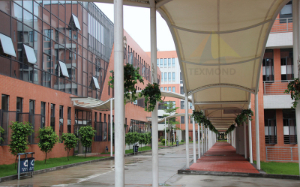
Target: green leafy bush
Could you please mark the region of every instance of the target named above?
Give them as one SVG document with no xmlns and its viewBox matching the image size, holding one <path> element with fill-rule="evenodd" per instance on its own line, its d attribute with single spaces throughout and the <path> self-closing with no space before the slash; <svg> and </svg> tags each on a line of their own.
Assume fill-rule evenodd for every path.
<svg viewBox="0 0 300 187">
<path fill-rule="evenodd" d="M 39 131 L 39 137 L 38 135 L 39 141 L 38 146 L 42 152 L 45 152 L 45 162 L 46 164 L 47 156 L 47 155 L 53 148 L 58 141 L 58 135 L 53 131 L 52 127 L 48 126 L 49 127 L 40 128 Z"/>
<path fill-rule="evenodd" d="M 181 141 L 182 142 L 184 142 L 183 138 Z"/>
<path fill-rule="evenodd" d="M 9 145 L 11 153 L 16 156 L 16 160 L 17 162 L 17 154 L 20 153 L 24 153 L 27 148 L 28 150 L 28 146 L 27 145 L 29 144 L 28 140 L 28 136 L 30 136 L 34 131 L 32 125 L 28 122 L 13 122 L 11 126 L 10 124 L 10 128 L 12 129 L 11 140 Z M 15 168 L 16 166 L 16 162 L 15 163 Z"/>
<path fill-rule="evenodd" d="M 92 126 L 83 126 L 79 129 L 80 139 L 80 140 L 82 144 L 85 148 L 85 158 L 86 156 L 87 148 L 90 147 L 91 147 L 96 131 L 94 130 Z"/>
<path fill-rule="evenodd" d="M 0 125 L 0 143 L 1 145 L 2 141 L 4 141 L 4 138 L 2 136 L 3 132 L 4 134 L 4 130 Z"/>
<path fill-rule="evenodd" d="M 165 144 L 165 139 L 162 139 L 161 142 L 163 144 Z"/>
<path fill-rule="evenodd" d="M 76 134 L 70 133 L 63 133 L 62 136 L 62 140 L 64 144 L 65 148 L 66 152 L 67 150 L 67 156 L 69 162 L 69 153 L 71 149 L 76 147 L 78 140 L 78 138 L 74 135 Z"/>
</svg>

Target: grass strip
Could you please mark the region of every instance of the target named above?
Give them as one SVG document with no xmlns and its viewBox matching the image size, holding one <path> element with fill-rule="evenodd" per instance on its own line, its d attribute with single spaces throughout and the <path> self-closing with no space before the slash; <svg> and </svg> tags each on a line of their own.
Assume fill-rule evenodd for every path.
<svg viewBox="0 0 300 187">
<path fill-rule="evenodd" d="M 74 156 L 70 156 L 69 159 L 70 159 L 68 162 L 67 157 L 53 158 L 51 158 L 47 159 L 47 163 L 45 165 L 44 161 L 35 161 L 35 171 L 54 167 L 66 165 L 70 164 L 83 162 L 88 161 L 95 160 L 103 158 L 107 158 L 105 157 L 89 157 L 85 158 L 85 157 Z M 17 174 L 17 169 L 15 169 L 15 164 L 12 164 L 8 165 L 0 165 L 0 177 L 3 177 Z"/>
</svg>

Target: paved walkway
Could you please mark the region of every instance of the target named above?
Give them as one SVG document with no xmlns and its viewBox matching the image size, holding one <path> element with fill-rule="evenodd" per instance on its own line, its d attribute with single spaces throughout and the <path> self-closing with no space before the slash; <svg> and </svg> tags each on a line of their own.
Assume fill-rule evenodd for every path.
<svg viewBox="0 0 300 187">
<path fill-rule="evenodd" d="M 244 157 L 238 154 L 236 154 L 236 149 L 228 143 L 224 142 L 217 142 L 214 146 L 209 149 L 201 158 L 197 160 L 197 163 L 193 163 L 190 167 L 190 170 L 205 171 L 230 172 L 251 173 L 259 173 L 259 171 L 254 168 Z"/>
</svg>

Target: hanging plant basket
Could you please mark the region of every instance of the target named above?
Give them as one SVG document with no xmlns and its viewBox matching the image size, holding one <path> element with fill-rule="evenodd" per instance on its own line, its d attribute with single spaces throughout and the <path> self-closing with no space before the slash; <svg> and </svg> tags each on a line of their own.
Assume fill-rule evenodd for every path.
<svg viewBox="0 0 300 187">
<path fill-rule="evenodd" d="M 206 119 L 206 118 L 203 112 L 201 111 L 197 111 L 193 110 L 193 112 L 192 116 L 194 119 L 196 123 L 204 123 Z"/>
<path fill-rule="evenodd" d="M 296 108 L 296 107 L 298 103 L 298 101 L 300 97 L 300 83 L 298 78 L 296 78 L 296 79 L 288 84 L 287 88 L 284 93 L 290 94 L 292 99 L 293 100 L 294 100 L 292 108 Z"/>
<path fill-rule="evenodd" d="M 251 120 L 252 120 L 253 112 L 251 109 L 246 109 L 248 110 L 244 110 L 240 113 L 242 114 L 240 114 L 236 117 L 235 121 L 238 126 L 242 125 L 244 122 L 248 123 L 248 119 Z"/>
<path fill-rule="evenodd" d="M 139 97 L 143 97 L 144 95 L 145 101 L 145 111 L 151 112 L 155 109 L 156 105 L 156 103 L 162 101 L 161 96 L 161 92 L 158 84 L 156 83 L 150 84 L 150 83 L 144 88 L 139 95 Z"/>
<path fill-rule="evenodd" d="M 136 87 L 135 85 L 139 82 L 144 84 L 144 82 L 143 78 L 139 73 L 139 68 L 135 68 L 132 64 L 126 64 L 124 67 L 124 101 L 126 104 L 126 101 L 134 101 L 137 99 L 136 90 L 137 92 Z M 114 88 L 114 70 L 110 71 L 112 74 L 109 79 L 110 79 L 108 83 L 111 88 Z"/>
<path fill-rule="evenodd" d="M 235 129 L 235 125 L 231 125 L 227 130 L 225 133 L 225 134 L 229 134 L 231 132 Z"/>
</svg>

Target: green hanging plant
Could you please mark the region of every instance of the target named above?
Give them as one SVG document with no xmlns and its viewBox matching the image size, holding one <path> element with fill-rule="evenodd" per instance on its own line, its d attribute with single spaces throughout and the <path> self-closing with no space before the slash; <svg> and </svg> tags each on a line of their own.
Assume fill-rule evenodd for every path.
<svg viewBox="0 0 300 187">
<path fill-rule="evenodd" d="M 245 109 L 247 110 L 242 110 L 242 112 L 236 117 L 235 121 L 238 126 L 242 125 L 245 121 L 247 124 L 248 120 L 248 119 L 252 121 L 253 111 L 250 109 Z"/>
<path fill-rule="evenodd" d="M 139 97 L 143 97 L 144 95 L 145 101 L 145 111 L 152 112 L 155 108 L 157 102 L 161 102 L 162 101 L 161 96 L 161 92 L 158 84 L 156 83 L 150 84 L 150 83 L 140 92 Z"/>
<path fill-rule="evenodd" d="M 226 131 L 225 134 L 229 134 L 231 132 L 235 129 L 235 125 L 231 125 Z"/>
<path fill-rule="evenodd" d="M 144 84 L 144 82 L 143 78 L 139 73 L 139 68 L 135 68 L 132 64 L 126 64 L 124 67 L 124 103 L 126 103 L 126 101 L 133 101 L 137 100 L 137 98 L 136 91 L 137 93 L 136 87 L 135 85 L 139 82 Z M 113 75 L 112 77 L 111 75 L 109 79 L 110 79 L 108 83 L 111 88 L 115 88 L 114 87 L 114 70 L 110 71 Z"/>
<path fill-rule="evenodd" d="M 284 92 L 284 93 L 291 94 L 292 101 L 293 100 L 294 100 L 292 108 L 296 108 L 296 107 L 298 103 L 299 98 L 300 100 L 300 83 L 298 78 L 296 78 L 288 84 L 287 88 Z"/>
<path fill-rule="evenodd" d="M 206 118 L 203 112 L 201 111 L 199 111 L 193 110 L 193 112 L 192 116 L 194 119 L 196 123 L 204 123 L 206 119 Z"/>
</svg>

